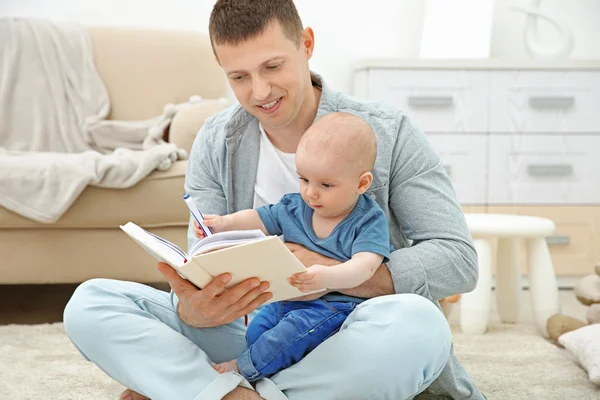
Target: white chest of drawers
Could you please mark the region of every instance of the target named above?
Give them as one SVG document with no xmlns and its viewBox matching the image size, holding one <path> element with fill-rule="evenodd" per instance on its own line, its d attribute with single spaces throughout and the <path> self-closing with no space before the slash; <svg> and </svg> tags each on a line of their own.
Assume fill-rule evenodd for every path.
<svg viewBox="0 0 600 400">
<path fill-rule="evenodd" d="M 557 271 L 567 275 L 591 273 L 594 263 L 600 262 L 600 138 L 600 61 L 575 61 L 555 62 L 480 60 L 365 60 L 356 66 L 354 76 L 354 94 L 363 98 L 390 103 L 407 112 L 424 131 L 440 157 L 456 190 L 458 199 L 465 207 L 478 206 L 484 211 L 547 216 L 557 221 L 557 236 L 550 239 L 554 252 L 561 255 Z M 577 249 L 577 265 L 568 265 L 576 260 L 568 258 L 569 248 Z M 590 219 L 581 221 L 582 208 Z"/>
</svg>

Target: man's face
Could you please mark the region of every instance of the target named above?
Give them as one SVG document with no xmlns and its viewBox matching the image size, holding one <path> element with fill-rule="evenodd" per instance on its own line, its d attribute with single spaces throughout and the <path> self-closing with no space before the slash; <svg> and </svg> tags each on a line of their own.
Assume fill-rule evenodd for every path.
<svg viewBox="0 0 600 400">
<path fill-rule="evenodd" d="M 284 34 L 279 23 L 275 20 L 259 36 L 247 40 L 237 45 L 215 45 L 214 49 L 219 62 L 227 76 L 234 94 L 242 107 L 256 117 L 265 129 L 286 127 L 297 117 L 303 104 L 308 88 L 311 88 L 308 61 L 312 55 L 313 41 L 312 29 L 308 28 L 303 33 L 302 43 L 298 46 Z"/>
</svg>

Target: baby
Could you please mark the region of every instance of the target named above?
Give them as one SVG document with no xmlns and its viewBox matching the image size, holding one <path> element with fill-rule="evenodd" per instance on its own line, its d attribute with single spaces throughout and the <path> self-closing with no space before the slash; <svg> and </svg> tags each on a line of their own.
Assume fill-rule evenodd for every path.
<svg viewBox="0 0 600 400">
<path fill-rule="evenodd" d="M 269 205 L 253 210 L 245 210 L 224 216 L 206 215 L 204 223 L 217 232 L 229 230 L 258 229 L 269 235 L 283 235 L 286 242 L 298 243 L 313 251 L 342 262 L 334 266 L 314 265 L 290 278 L 290 284 L 305 292 L 321 289 L 335 290 L 355 287 L 370 279 L 382 262 L 387 262 L 390 254 L 388 223 L 383 211 L 374 200 L 365 194 L 373 180 L 372 170 L 376 159 L 376 137 L 370 126 L 359 117 L 345 113 L 330 113 L 317 120 L 303 135 L 296 152 L 296 167 L 300 185 L 300 193 L 286 194 L 276 205 Z M 215 369 L 220 373 L 232 371 L 238 372 L 251 382 L 270 376 L 296 363 L 326 339 L 338 331 L 357 303 L 363 300 L 332 292 L 314 301 L 288 301 L 272 303 L 263 307 L 248 327 L 246 337 L 248 347 L 237 359 L 216 365 Z M 205 237 L 197 223 L 194 231 L 198 237 Z"/>
</svg>

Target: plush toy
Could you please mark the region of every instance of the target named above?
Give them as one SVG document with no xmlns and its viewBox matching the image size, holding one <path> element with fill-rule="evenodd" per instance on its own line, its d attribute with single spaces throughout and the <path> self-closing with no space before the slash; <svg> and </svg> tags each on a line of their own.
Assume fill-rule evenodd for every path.
<svg viewBox="0 0 600 400">
<path fill-rule="evenodd" d="M 547 323 L 547 327 L 550 338 L 553 342 L 566 349 L 588 373 L 590 380 L 600 386 L 600 263 L 594 267 L 596 274 L 584 277 L 576 286 L 574 290 L 577 299 L 583 304 L 588 306 L 586 318 L 587 323 L 565 315 L 559 314 L 552 316 Z"/>
<path fill-rule="evenodd" d="M 558 343 L 559 337 L 565 333 L 575 330 L 588 325 L 587 323 L 571 317 L 561 314 L 556 314 L 550 318 L 547 322 L 547 328 L 550 340 L 554 343 Z"/>
<path fill-rule="evenodd" d="M 588 306 L 586 318 L 587 323 L 568 316 L 560 314 L 555 315 L 550 318 L 547 323 L 547 327 L 551 341 L 557 342 L 559 337 L 563 334 L 580 328 L 588 324 L 593 324 L 600 323 L 600 264 L 595 266 L 595 274 L 586 276 L 579 281 L 574 290 L 576 298 L 583 304 Z"/>
<path fill-rule="evenodd" d="M 597 304 L 593 304 L 588 307 L 586 317 L 587 321 L 591 324 L 595 324 L 600 323 L 600 304 L 596 303 Z"/>
<path fill-rule="evenodd" d="M 600 275 L 588 275 L 578 282 L 575 288 L 575 294 L 578 300 L 583 304 L 587 306 L 594 304 L 600 303 Z"/>
<path fill-rule="evenodd" d="M 559 342 L 588 373 L 589 378 L 592 383 L 600 386 L 600 324 L 592 324 L 564 334 L 559 337 Z"/>
</svg>

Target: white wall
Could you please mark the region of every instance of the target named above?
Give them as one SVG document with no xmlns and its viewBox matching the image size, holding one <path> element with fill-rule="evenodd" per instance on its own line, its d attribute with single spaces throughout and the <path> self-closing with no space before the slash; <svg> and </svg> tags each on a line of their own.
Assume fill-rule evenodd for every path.
<svg viewBox="0 0 600 400">
<path fill-rule="evenodd" d="M 85 24 L 172 28 L 207 31 L 210 11 L 215 1 L 196 0 L 47 0 L 0 0 L 0 15 L 23 16 L 45 18 L 57 20 L 75 20 Z"/>
<path fill-rule="evenodd" d="M 312 69 L 322 74 L 334 89 L 351 91 L 352 62 L 365 57 L 417 57 L 419 49 L 423 4 L 420 0 L 295 0 L 305 25 L 314 28 L 316 39 L 316 51 L 311 64 Z M 5 15 L 39 17 L 61 20 L 76 20 L 86 24 L 148 26 L 196 30 L 207 32 L 209 15 L 215 0 L 8 0 L 0 0 L 0 16 Z"/>
<path fill-rule="evenodd" d="M 540 5 L 541 10 L 560 20 L 573 30 L 575 37 L 575 46 L 570 58 L 577 59 L 600 59 L 600 25 L 598 21 L 600 17 L 600 0 L 542 0 Z M 525 58 L 529 57 L 522 43 L 525 14 L 509 10 L 511 5 L 529 6 L 533 0 L 496 0 L 495 13 L 492 38 L 492 56 L 498 58 Z M 555 30 L 546 23 L 542 23 L 538 25 L 542 45 L 551 42 L 555 37 Z"/>
<path fill-rule="evenodd" d="M 316 49 L 311 68 L 324 75 L 330 85 L 337 90 L 350 91 L 353 62 L 366 57 L 382 58 L 389 57 L 416 58 L 419 54 L 425 6 L 425 0 L 295 0 L 305 25 L 314 28 L 316 39 Z M 40 17 L 62 20 L 76 20 L 86 24 L 142 26 L 196 30 L 206 32 L 210 11 L 215 0 L 0 0 L 0 15 Z M 572 26 L 576 34 L 576 45 L 573 58 L 600 58 L 600 45 L 597 40 L 600 36 L 600 25 L 593 24 L 600 16 L 600 0 L 542 0 L 542 9 L 557 12 Z M 491 52 L 491 57 L 516 58 L 527 57 L 521 41 L 524 16 L 506 9 L 509 5 L 518 4 L 528 5 L 530 0 L 496 0 Z"/>
<path fill-rule="evenodd" d="M 421 28 L 423 20 L 424 2 L 416 0 L 296 0 L 297 7 L 305 25 L 313 28 L 315 32 L 315 54 L 311 68 L 323 75 L 331 86 L 338 90 L 351 91 L 352 64 L 363 58 L 394 58 L 403 57 L 414 58 L 418 56 L 421 38 Z"/>
</svg>

